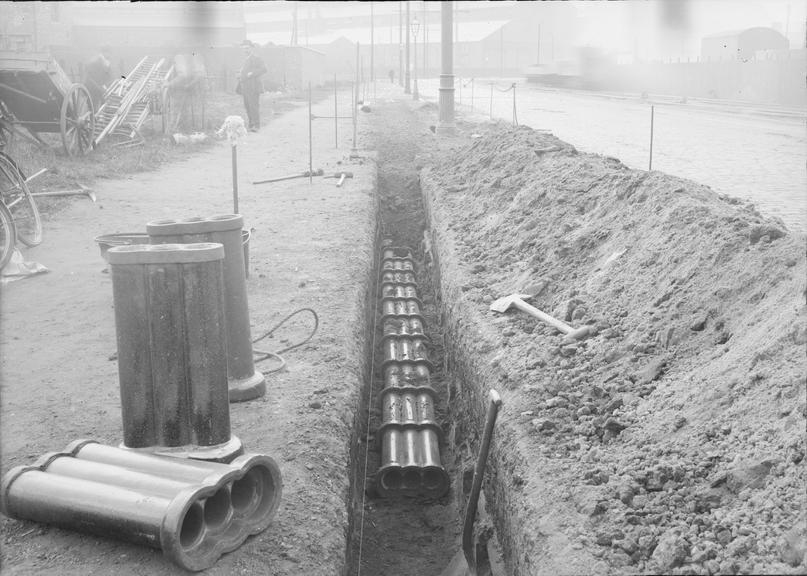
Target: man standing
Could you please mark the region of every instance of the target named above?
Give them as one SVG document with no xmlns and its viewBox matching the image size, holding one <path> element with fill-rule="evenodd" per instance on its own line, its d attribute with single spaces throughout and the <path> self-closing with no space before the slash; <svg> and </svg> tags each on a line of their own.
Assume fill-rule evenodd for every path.
<svg viewBox="0 0 807 576">
<path fill-rule="evenodd" d="M 93 104 L 94 110 L 98 110 L 103 102 L 103 97 L 108 86 L 111 76 L 111 65 L 107 57 L 109 53 L 109 49 L 105 46 L 101 52 L 91 59 L 85 66 L 84 83 L 90 95 Z"/>
<path fill-rule="evenodd" d="M 243 99 L 248 119 L 248 129 L 252 132 L 257 132 L 260 126 L 259 101 L 259 97 L 263 90 L 261 76 L 267 72 L 267 69 L 264 62 L 256 53 L 256 45 L 249 40 L 244 40 L 241 45 L 245 52 L 246 58 L 239 74 L 239 86 Z"/>
</svg>

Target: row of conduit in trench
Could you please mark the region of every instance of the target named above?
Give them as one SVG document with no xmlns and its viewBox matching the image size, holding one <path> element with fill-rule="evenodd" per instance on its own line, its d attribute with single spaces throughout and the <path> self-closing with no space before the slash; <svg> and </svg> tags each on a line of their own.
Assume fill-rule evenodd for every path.
<svg viewBox="0 0 807 576">
<path fill-rule="evenodd" d="M 406 247 L 395 247 L 389 239 L 382 244 L 381 275 L 381 300 L 380 337 L 383 360 L 378 365 L 379 374 L 383 380 L 383 388 L 380 395 L 381 421 L 376 437 L 381 438 L 381 461 L 376 477 L 376 489 L 381 496 L 422 496 L 437 498 L 447 493 L 450 484 L 448 475 L 441 462 L 440 453 L 441 428 L 435 418 L 435 391 L 432 385 L 433 366 L 428 357 L 428 337 L 425 333 L 421 302 L 415 277 L 415 265 L 411 250 Z"/>
</svg>

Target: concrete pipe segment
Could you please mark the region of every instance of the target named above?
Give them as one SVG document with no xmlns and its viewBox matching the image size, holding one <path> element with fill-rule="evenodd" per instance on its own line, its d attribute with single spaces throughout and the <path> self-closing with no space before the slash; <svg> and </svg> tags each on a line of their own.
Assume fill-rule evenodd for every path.
<svg viewBox="0 0 807 576">
<path fill-rule="evenodd" d="M 103 445 L 90 440 L 79 440 L 68 445 L 64 451 L 45 454 L 32 465 L 13 468 L 3 478 L 0 488 L 0 511 L 8 517 L 52 524 L 63 528 L 112 537 L 161 549 L 174 563 L 188 570 L 197 571 L 211 567 L 221 555 L 239 547 L 248 536 L 259 533 L 268 527 L 280 503 L 282 492 L 282 479 L 279 468 L 272 458 L 257 454 L 245 454 L 226 464 L 147 454 Z"/>
<path fill-rule="evenodd" d="M 397 495 L 439 497 L 449 489 L 449 479 L 440 459 L 439 443 L 442 431 L 434 417 L 434 391 L 430 380 L 432 365 L 427 356 L 428 339 L 424 331 L 422 304 L 418 296 L 411 253 L 407 248 L 387 248 L 383 250 L 381 288 L 382 331 L 381 348 L 383 359 L 380 367 L 383 375 L 384 387 L 381 395 L 382 421 L 378 431 L 381 441 L 381 465 L 376 476 L 378 492 L 383 496 Z"/>
<path fill-rule="evenodd" d="M 241 441 L 230 432 L 222 268 L 224 249 L 219 243 L 131 245 L 110 248 L 107 254 L 112 278 L 118 353 L 118 366 L 125 447 L 187 456 L 207 460 L 226 461 L 243 452 Z"/>
<path fill-rule="evenodd" d="M 227 369 L 230 402 L 248 401 L 263 396 L 266 390 L 265 378 L 254 366 L 245 274 L 245 262 L 242 232 L 243 217 L 236 214 L 223 214 L 204 218 L 198 217 L 177 220 L 173 219 L 153 221 L 146 225 L 151 244 L 209 242 L 221 243 L 224 247 L 224 290 L 227 343 Z"/>
</svg>

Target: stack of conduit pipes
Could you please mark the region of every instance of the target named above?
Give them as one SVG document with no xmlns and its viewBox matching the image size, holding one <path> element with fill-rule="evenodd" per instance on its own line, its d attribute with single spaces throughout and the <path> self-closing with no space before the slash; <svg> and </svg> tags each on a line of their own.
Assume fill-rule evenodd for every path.
<svg viewBox="0 0 807 576">
<path fill-rule="evenodd" d="M 439 445 L 442 432 L 434 417 L 435 392 L 431 385 L 431 371 L 433 367 L 426 354 L 427 337 L 424 331 L 421 302 L 418 297 L 411 251 L 406 248 L 385 247 L 383 251 L 381 287 L 382 316 L 381 321 L 383 331 L 382 346 L 384 359 L 381 368 L 383 375 L 384 387 L 381 395 L 382 409 L 382 422 L 379 429 L 382 445 L 381 464 L 377 476 L 377 490 L 383 496 L 424 496 L 436 498 L 445 494 L 449 486 L 449 478 L 441 463 Z"/>
<path fill-rule="evenodd" d="M 30 520 L 119 539 L 160 549 L 176 564 L 188 570 L 197 571 L 211 567 L 221 555 L 239 547 L 247 537 L 263 531 L 270 523 L 280 503 L 282 488 L 280 471 L 274 460 L 265 455 L 245 454 L 226 464 L 142 453 L 103 445 L 90 440 L 79 440 L 68 445 L 64 451 L 45 454 L 32 465 L 13 468 L 4 476 L 0 490 L 0 510 L 9 517 Z"/>
<path fill-rule="evenodd" d="M 36 521 L 161 548 L 172 561 L 189 571 L 210 568 L 222 554 L 238 548 L 248 536 L 259 533 L 269 525 L 282 497 L 282 473 L 273 459 L 262 454 L 244 454 L 240 440 L 230 433 L 223 267 L 226 252 L 222 243 L 192 243 L 186 244 L 133 245 L 112 247 L 107 254 L 111 272 L 115 310 L 124 441 L 119 449 L 87 440 L 75 441 L 62 452 L 46 454 L 32 465 L 15 467 L 4 476 L 0 488 L 0 511 L 9 517 Z"/>
</svg>

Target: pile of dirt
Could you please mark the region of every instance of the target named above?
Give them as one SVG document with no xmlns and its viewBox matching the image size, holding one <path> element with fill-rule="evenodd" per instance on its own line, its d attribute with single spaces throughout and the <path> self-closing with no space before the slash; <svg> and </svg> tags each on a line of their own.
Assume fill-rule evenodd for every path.
<svg viewBox="0 0 807 576">
<path fill-rule="evenodd" d="M 805 341 L 805 239 L 736 200 L 719 196 L 705 186 L 660 173 L 631 170 L 613 158 L 581 153 L 548 133 L 488 124 L 444 142 L 441 153 L 424 158 L 421 178 L 441 267 L 443 298 L 453 319 L 455 352 L 468 366 L 468 379 L 501 390 L 506 406 L 496 447 L 497 476 L 488 497 L 513 574 L 585 569 L 615 573 L 802 573 L 805 569 Z M 594 336 L 576 343 L 520 311 L 497 317 L 488 308 L 493 299 L 516 292 L 534 294 L 533 305 L 570 324 L 593 326 Z"/>
</svg>

